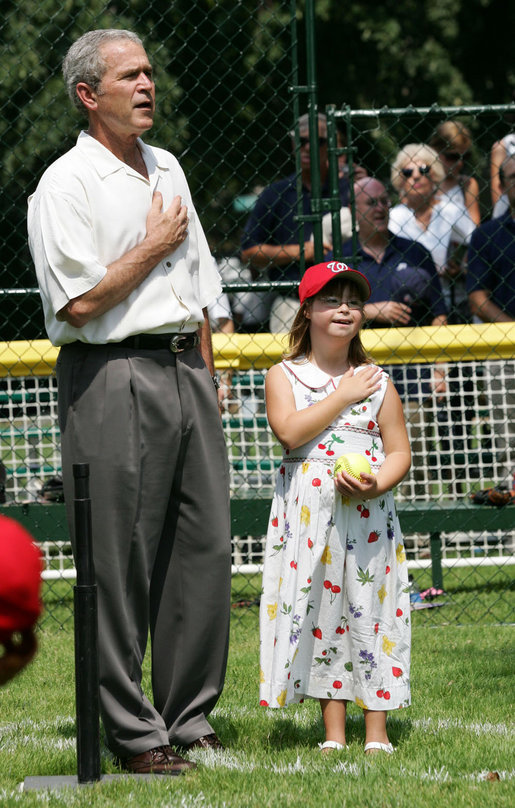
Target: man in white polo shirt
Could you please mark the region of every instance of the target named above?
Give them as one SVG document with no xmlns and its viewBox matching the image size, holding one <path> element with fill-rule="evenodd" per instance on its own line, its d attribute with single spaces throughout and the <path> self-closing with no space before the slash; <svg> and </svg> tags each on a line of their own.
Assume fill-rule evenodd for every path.
<svg viewBox="0 0 515 808">
<path fill-rule="evenodd" d="M 139 137 L 153 125 L 155 91 L 149 59 L 139 38 L 129 31 L 90 31 L 72 45 L 62 66 L 71 101 L 88 119 L 88 130 L 80 133 L 76 145 L 48 168 L 28 203 L 29 244 L 37 272 L 49 338 L 61 348 L 57 365 L 65 497 L 73 536 L 73 463 L 89 463 L 94 561 L 98 588 L 101 711 L 108 745 L 127 770 L 138 773 L 179 774 L 195 766 L 171 748 L 222 748 L 207 718 L 222 690 L 226 667 L 230 597 L 230 530 L 228 462 L 217 402 L 207 307 L 221 292 L 221 284 L 181 168 L 171 153 L 145 145 Z M 151 633 L 153 703 L 145 696 L 140 682 L 149 628 Z"/>
</svg>

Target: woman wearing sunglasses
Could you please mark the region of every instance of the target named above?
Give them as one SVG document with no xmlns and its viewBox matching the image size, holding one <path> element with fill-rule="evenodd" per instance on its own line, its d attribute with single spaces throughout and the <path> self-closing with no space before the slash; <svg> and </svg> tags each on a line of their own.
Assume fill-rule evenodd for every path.
<svg viewBox="0 0 515 808">
<path fill-rule="evenodd" d="M 398 153 L 391 170 L 391 181 L 401 200 L 390 212 L 389 229 L 396 235 L 419 242 L 429 250 L 441 278 L 443 293 L 449 313 L 449 322 L 465 322 L 470 321 L 465 283 L 466 253 L 467 245 L 475 226 L 467 211 L 440 194 L 440 184 L 444 181 L 446 173 L 436 151 L 427 145 L 413 143 L 406 146 Z"/>
<path fill-rule="evenodd" d="M 437 152 L 445 171 L 445 178 L 440 184 L 440 190 L 442 198 L 447 198 L 466 210 L 476 226 L 480 225 L 481 217 L 479 203 L 479 185 L 475 178 L 463 173 L 464 163 L 472 147 L 472 139 L 468 129 L 461 121 L 448 120 L 439 124 L 429 142 L 430 146 Z"/>
</svg>

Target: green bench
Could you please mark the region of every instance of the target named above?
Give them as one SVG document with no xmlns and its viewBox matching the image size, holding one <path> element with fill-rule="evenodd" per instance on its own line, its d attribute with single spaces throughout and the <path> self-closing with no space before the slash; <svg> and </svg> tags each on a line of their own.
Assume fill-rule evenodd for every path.
<svg viewBox="0 0 515 808">
<path fill-rule="evenodd" d="M 33 389 L 22 389 L 13 391 L 0 390 L 0 407 L 8 406 L 9 404 L 26 405 L 41 403 L 48 403 L 56 400 L 56 391 L 47 389 L 40 389 L 36 391 Z"/>
<path fill-rule="evenodd" d="M 406 503 L 398 503 L 397 508 L 403 533 L 407 535 L 418 533 L 428 533 L 430 538 L 432 581 L 434 587 L 443 588 L 441 533 L 477 531 L 515 530 L 515 507 L 510 505 L 499 508 L 485 505 L 475 505 L 466 500 L 461 501 Z M 38 541 L 68 541 L 68 531 L 64 504 L 29 503 L 28 504 L 4 506 L 0 511 L 21 522 Z M 271 503 L 271 499 L 249 498 L 233 498 L 231 503 L 232 535 L 260 536 L 266 534 Z"/>
</svg>

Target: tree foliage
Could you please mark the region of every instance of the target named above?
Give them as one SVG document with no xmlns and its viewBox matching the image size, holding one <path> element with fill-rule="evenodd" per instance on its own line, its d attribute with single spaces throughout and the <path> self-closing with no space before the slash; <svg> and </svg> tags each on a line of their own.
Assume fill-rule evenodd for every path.
<svg viewBox="0 0 515 808">
<path fill-rule="evenodd" d="M 512 57 L 515 5 L 509 0 L 384 0 L 380 3 L 364 0 L 349 3 L 338 0 L 317 0 L 317 41 L 319 54 L 320 100 L 325 103 L 349 103 L 355 107 L 407 106 L 424 106 L 436 103 L 443 105 L 484 104 L 502 104 L 510 101 L 515 84 L 515 69 Z"/>
</svg>

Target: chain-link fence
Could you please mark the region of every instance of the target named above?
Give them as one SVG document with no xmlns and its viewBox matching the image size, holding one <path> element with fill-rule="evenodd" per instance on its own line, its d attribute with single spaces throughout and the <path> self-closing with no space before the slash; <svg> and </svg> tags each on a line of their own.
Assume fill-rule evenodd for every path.
<svg viewBox="0 0 515 808">
<path fill-rule="evenodd" d="M 46 166 L 74 143 L 79 126 L 66 98 L 59 71 L 66 48 L 86 29 L 111 27 L 135 29 L 143 37 L 156 70 L 159 112 L 148 141 L 168 148 L 179 157 L 225 285 L 225 294 L 211 309 L 215 354 L 225 391 L 222 415 L 230 461 L 233 514 L 233 602 L 250 608 L 258 603 L 267 515 L 282 452 L 267 424 L 264 400 L 265 370 L 280 358 L 285 342 L 276 335 L 287 330 L 296 304 L 296 285 L 305 266 L 326 256 L 343 259 L 369 276 L 377 293 L 368 311 L 364 342 L 376 361 L 389 370 L 404 403 L 414 458 L 413 469 L 396 493 L 413 580 L 413 604 L 423 622 L 513 621 L 513 604 L 508 597 L 513 576 L 515 508 L 470 503 L 471 494 L 503 485 L 509 493 L 515 468 L 513 430 L 515 343 L 513 324 L 488 325 L 487 301 L 480 294 L 471 309 L 465 280 L 473 230 L 506 203 L 498 178 L 499 161 L 510 149 L 515 106 L 410 108 L 370 110 L 327 107 L 327 122 L 316 118 L 316 81 L 313 20 L 306 27 L 307 76 L 299 79 L 296 4 L 230 2 L 121 4 L 115 9 L 98 2 L 70 7 L 51 2 L 27 5 L 26 17 L 10 3 L 1 28 L 7 55 L 1 92 L 0 142 L 5 205 L 2 212 L 3 308 L 0 360 L 0 444 L 7 512 L 27 523 L 44 548 L 46 557 L 46 619 L 64 624 L 71 620 L 71 589 L 74 574 L 62 500 L 55 382 L 52 372 L 57 352 L 46 343 L 34 274 L 26 243 L 25 201 Z M 514 301 L 499 265 L 491 257 L 489 268 L 501 287 L 501 307 L 513 321 Z M 492 144 L 497 162 L 491 174 Z"/>
</svg>

